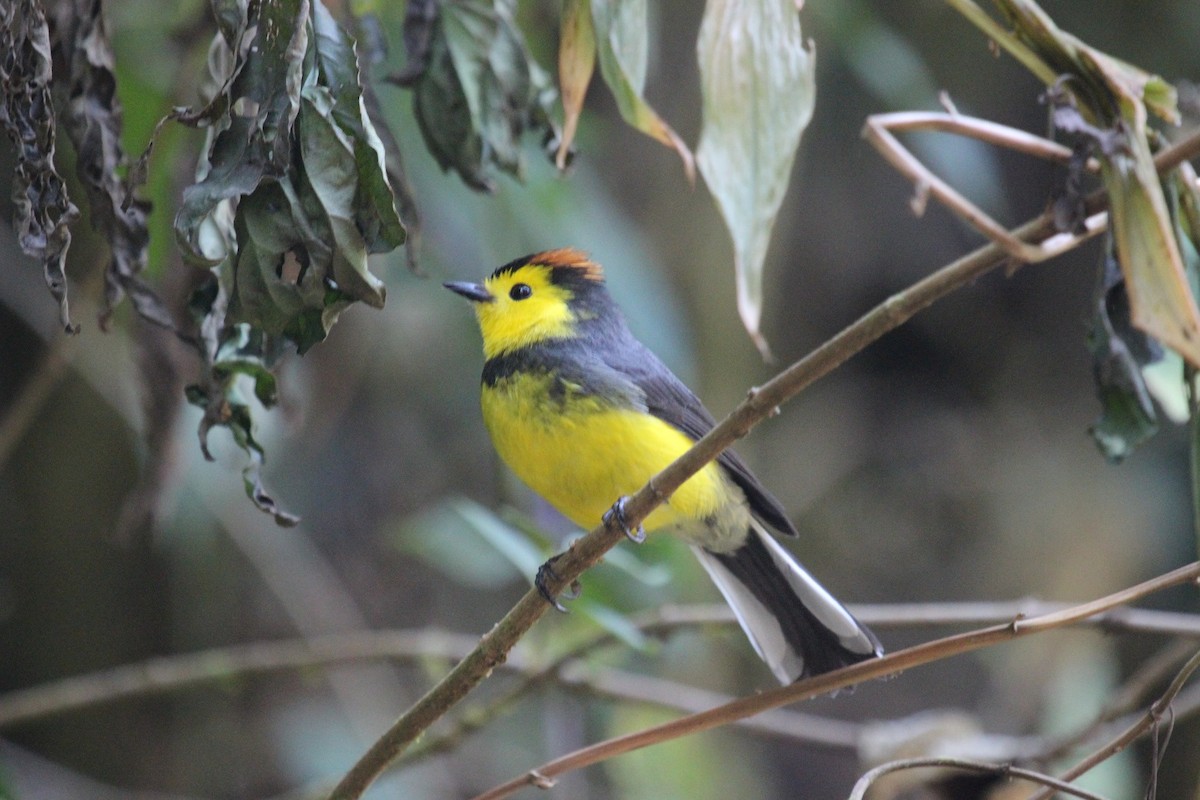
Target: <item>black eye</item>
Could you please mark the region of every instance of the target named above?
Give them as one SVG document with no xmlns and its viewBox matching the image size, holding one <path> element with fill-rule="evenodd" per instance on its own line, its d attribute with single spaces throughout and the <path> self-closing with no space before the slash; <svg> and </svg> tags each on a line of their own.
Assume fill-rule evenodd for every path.
<svg viewBox="0 0 1200 800">
<path fill-rule="evenodd" d="M 509 294 L 510 298 L 517 301 L 525 299 L 532 295 L 532 290 L 529 285 L 522 283 L 517 283 L 511 287 Z"/>
</svg>

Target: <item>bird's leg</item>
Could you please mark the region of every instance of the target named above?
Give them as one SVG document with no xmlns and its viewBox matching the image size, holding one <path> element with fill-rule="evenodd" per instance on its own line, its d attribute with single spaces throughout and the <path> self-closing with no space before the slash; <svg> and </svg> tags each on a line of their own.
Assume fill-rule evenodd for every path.
<svg viewBox="0 0 1200 800">
<path fill-rule="evenodd" d="M 616 524 L 629 540 L 636 544 L 642 544 L 646 538 L 646 532 L 640 523 L 635 530 L 631 529 L 626 519 L 625 512 L 628 497 L 622 495 L 602 517 L 602 521 L 609 526 Z"/>
<path fill-rule="evenodd" d="M 546 585 L 547 580 L 558 580 L 559 576 L 554 572 L 553 563 L 563 556 L 563 552 L 550 558 L 538 568 L 534 583 L 540 595 L 559 612 L 567 613 L 567 609 L 551 594 Z M 567 589 L 560 594 L 564 599 L 573 600 L 581 594 L 581 585 L 578 580 L 574 580 Z"/>
</svg>

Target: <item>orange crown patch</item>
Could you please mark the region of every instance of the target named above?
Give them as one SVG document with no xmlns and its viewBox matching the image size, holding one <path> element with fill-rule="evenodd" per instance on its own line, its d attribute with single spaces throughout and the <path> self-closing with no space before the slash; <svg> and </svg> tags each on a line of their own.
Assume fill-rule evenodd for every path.
<svg viewBox="0 0 1200 800">
<path fill-rule="evenodd" d="M 587 254 L 575 248 L 561 248 L 535 254 L 529 257 L 527 263 L 547 266 L 553 269 L 562 268 L 578 270 L 579 277 L 599 283 L 604 281 L 604 276 L 602 266 L 588 258 Z"/>
</svg>

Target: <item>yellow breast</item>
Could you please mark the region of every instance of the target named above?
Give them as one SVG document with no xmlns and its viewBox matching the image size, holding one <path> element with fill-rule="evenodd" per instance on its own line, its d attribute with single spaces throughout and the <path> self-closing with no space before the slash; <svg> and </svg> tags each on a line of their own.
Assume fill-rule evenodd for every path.
<svg viewBox="0 0 1200 800">
<path fill-rule="evenodd" d="M 634 493 L 693 444 L 692 440 L 674 427 L 647 413 L 617 407 L 602 399 L 579 392 L 578 388 L 545 374 L 516 373 L 482 390 L 483 417 L 498 452 L 511 469 L 529 486 L 575 523 L 585 528 L 593 528 L 618 497 Z M 710 464 L 686 482 L 665 504 L 654 511 L 644 523 L 647 530 L 666 528 L 694 528 L 734 501 L 731 485 L 716 464 Z"/>
</svg>

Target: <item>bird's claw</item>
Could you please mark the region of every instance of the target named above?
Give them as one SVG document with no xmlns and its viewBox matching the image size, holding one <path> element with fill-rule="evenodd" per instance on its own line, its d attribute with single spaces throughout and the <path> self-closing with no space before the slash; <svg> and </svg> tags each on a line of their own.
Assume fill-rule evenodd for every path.
<svg viewBox="0 0 1200 800">
<path fill-rule="evenodd" d="M 602 521 L 607 525 L 616 525 L 625 535 L 631 541 L 636 544 L 642 544 L 646 538 L 646 533 L 643 526 L 639 524 L 635 530 L 630 527 L 626 519 L 625 508 L 628 500 L 627 496 L 621 496 L 602 517 Z"/>
<path fill-rule="evenodd" d="M 553 564 L 561 557 L 561 553 L 550 558 L 538 568 L 535 578 L 534 584 L 539 593 L 553 608 L 562 613 L 568 613 L 567 610 L 549 590 L 546 584 L 548 580 L 558 580 L 559 576 L 554 572 Z M 560 596 L 568 600 L 573 600 L 581 594 L 581 583 L 577 580 L 573 580 L 568 588 L 563 591 Z"/>
</svg>

